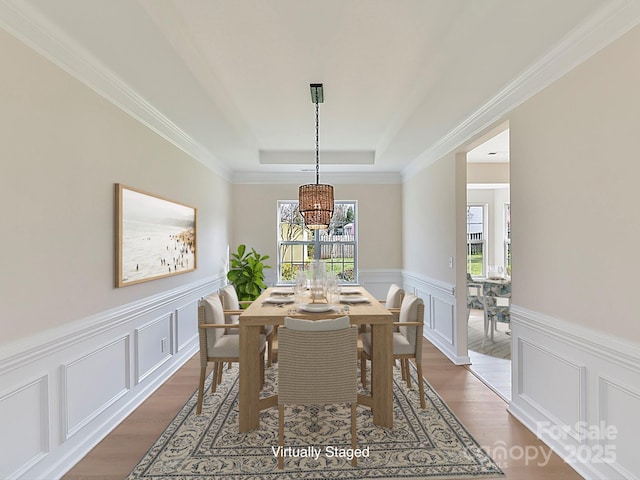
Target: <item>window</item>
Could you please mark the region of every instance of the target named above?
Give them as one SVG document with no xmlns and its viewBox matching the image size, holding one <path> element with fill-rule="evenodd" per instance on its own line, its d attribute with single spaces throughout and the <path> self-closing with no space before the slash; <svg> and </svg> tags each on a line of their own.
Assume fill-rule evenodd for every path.
<svg viewBox="0 0 640 480">
<path fill-rule="evenodd" d="M 485 205 L 475 205 L 469 204 L 467 207 L 467 272 L 474 276 L 485 276 L 486 254 L 486 240 L 485 209 Z"/>
<path fill-rule="evenodd" d="M 326 264 L 328 271 L 335 273 L 342 283 L 357 283 L 357 205 L 355 201 L 334 201 L 334 213 L 328 229 L 315 231 L 305 228 L 303 219 L 298 209 L 298 201 L 278 201 L 278 253 L 277 266 L 279 283 L 293 283 L 298 270 L 308 268 L 310 262 L 316 259 L 321 260 Z"/>
<path fill-rule="evenodd" d="M 511 224 L 510 203 L 504 203 L 505 224 L 504 257 L 504 262 L 507 276 L 511 276 Z"/>
</svg>

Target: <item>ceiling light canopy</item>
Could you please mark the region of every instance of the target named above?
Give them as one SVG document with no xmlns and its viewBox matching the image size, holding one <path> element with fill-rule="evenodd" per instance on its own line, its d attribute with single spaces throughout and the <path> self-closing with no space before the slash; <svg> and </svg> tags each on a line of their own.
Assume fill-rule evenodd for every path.
<svg viewBox="0 0 640 480">
<path fill-rule="evenodd" d="M 323 84 L 310 84 L 311 95 L 312 101 L 315 105 L 316 133 L 316 183 L 303 185 L 299 186 L 299 209 L 305 221 L 306 227 L 315 230 L 328 228 L 334 209 L 334 189 L 332 185 L 322 184 L 319 183 L 319 103 L 323 103 Z"/>
</svg>

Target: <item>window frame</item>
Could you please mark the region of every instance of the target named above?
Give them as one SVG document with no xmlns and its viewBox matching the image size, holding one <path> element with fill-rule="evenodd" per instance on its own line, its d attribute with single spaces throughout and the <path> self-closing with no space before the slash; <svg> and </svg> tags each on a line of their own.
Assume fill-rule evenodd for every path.
<svg viewBox="0 0 640 480">
<path fill-rule="evenodd" d="M 277 244 L 276 265 L 277 273 L 276 278 L 277 284 L 288 285 L 294 283 L 295 279 L 285 280 L 282 277 L 282 267 L 283 263 L 282 254 L 282 246 L 286 245 L 294 247 L 300 245 L 303 249 L 303 264 L 305 264 L 304 258 L 307 258 L 307 249 L 312 245 L 314 249 L 314 260 L 320 260 L 322 248 L 332 245 L 352 246 L 353 250 L 353 280 L 348 280 L 341 279 L 340 284 L 350 285 L 358 283 L 358 204 L 357 200 L 335 200 L 334 205 L 348 205 L 353 207 L 354 215 L 354 221 L 353 240 L 349 241 L 324 241 L 320 238 L 322 230 L 315 231 L 304 228 L 305 236 L 311 233 L 313 238 L 306 240 L 281 240 L 281 213 L 283 204 L 292 204 L 298 206 L 298 200 L 277 200 L 277 217 L 276 238 Z M 331 258 L 322 261 L 328 264 L 335 264 Z M 343 257 L 342 268 L 343 273 L 345 269 L 344 257 Z M 292 269 L 295 263 L 291 261 Z"/>
<path fill-rule="evenodd" d="M 510 202 L 505 202 L 503 207 L 504 223 L 505 230 L 504 233 L 504 266 L 505 272 L 510 278 L 512 269 L 511 260 L 511 207 Z"/>
<path fill-rule="evenodd" d="M 469 272 L 470 241 L 469 240 L 469 214 L 468 212 L 470 207 L 482 207 L 482 263 L 481 265 L 482 269 L 481 275 L 475 275 L 483 278 L 487 276 L 488 256 L 488 203 L 467 202 L 467 218 L 466 222 L 467 244 L 467 272 Z M 481 223 L 473 223 L 478 225 Z"/>
</svg>

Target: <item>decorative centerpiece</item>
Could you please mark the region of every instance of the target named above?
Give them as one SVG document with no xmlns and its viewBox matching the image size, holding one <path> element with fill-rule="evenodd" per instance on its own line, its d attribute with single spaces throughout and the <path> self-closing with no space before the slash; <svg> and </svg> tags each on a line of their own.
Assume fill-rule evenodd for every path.
<svg viewBox="0 0 640 480">
<path fill-rule="evenodd" d="M 327 303 L 326 290 L 327 273 L 325 264 L 317 260 L 310 264 L 310 294 L 312 303 Z"/>
</svg>

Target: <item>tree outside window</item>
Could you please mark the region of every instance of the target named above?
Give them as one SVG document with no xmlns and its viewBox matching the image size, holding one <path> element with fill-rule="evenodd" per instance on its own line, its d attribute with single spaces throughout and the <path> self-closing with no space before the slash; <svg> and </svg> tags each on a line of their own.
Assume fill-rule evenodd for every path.
<svg viewBox="0 0 640 480">
<path fill-rule="evenodd" d="M 299 269 L 308 270 L 310 261 L 321 260 L 326 264 L 328 271 L 335 273 L 342 283 L 357 283 L 357 254 L 356 201 L 334 201 L 334 213 L 328 229 L 314 231 L 304 227 L 304 220 L 298 209 L 298 201 L 279 201 L 278 206 L 278 283 L 293 283 Z"/>
<path fill-rule="evenodd" d="M 485 207 L 482 205 L 467 205 L 467 272 L 474 276 L 484 276 L 486 259 L 485 258 L 486 247 L 485 222 Z"/>
</svg>

